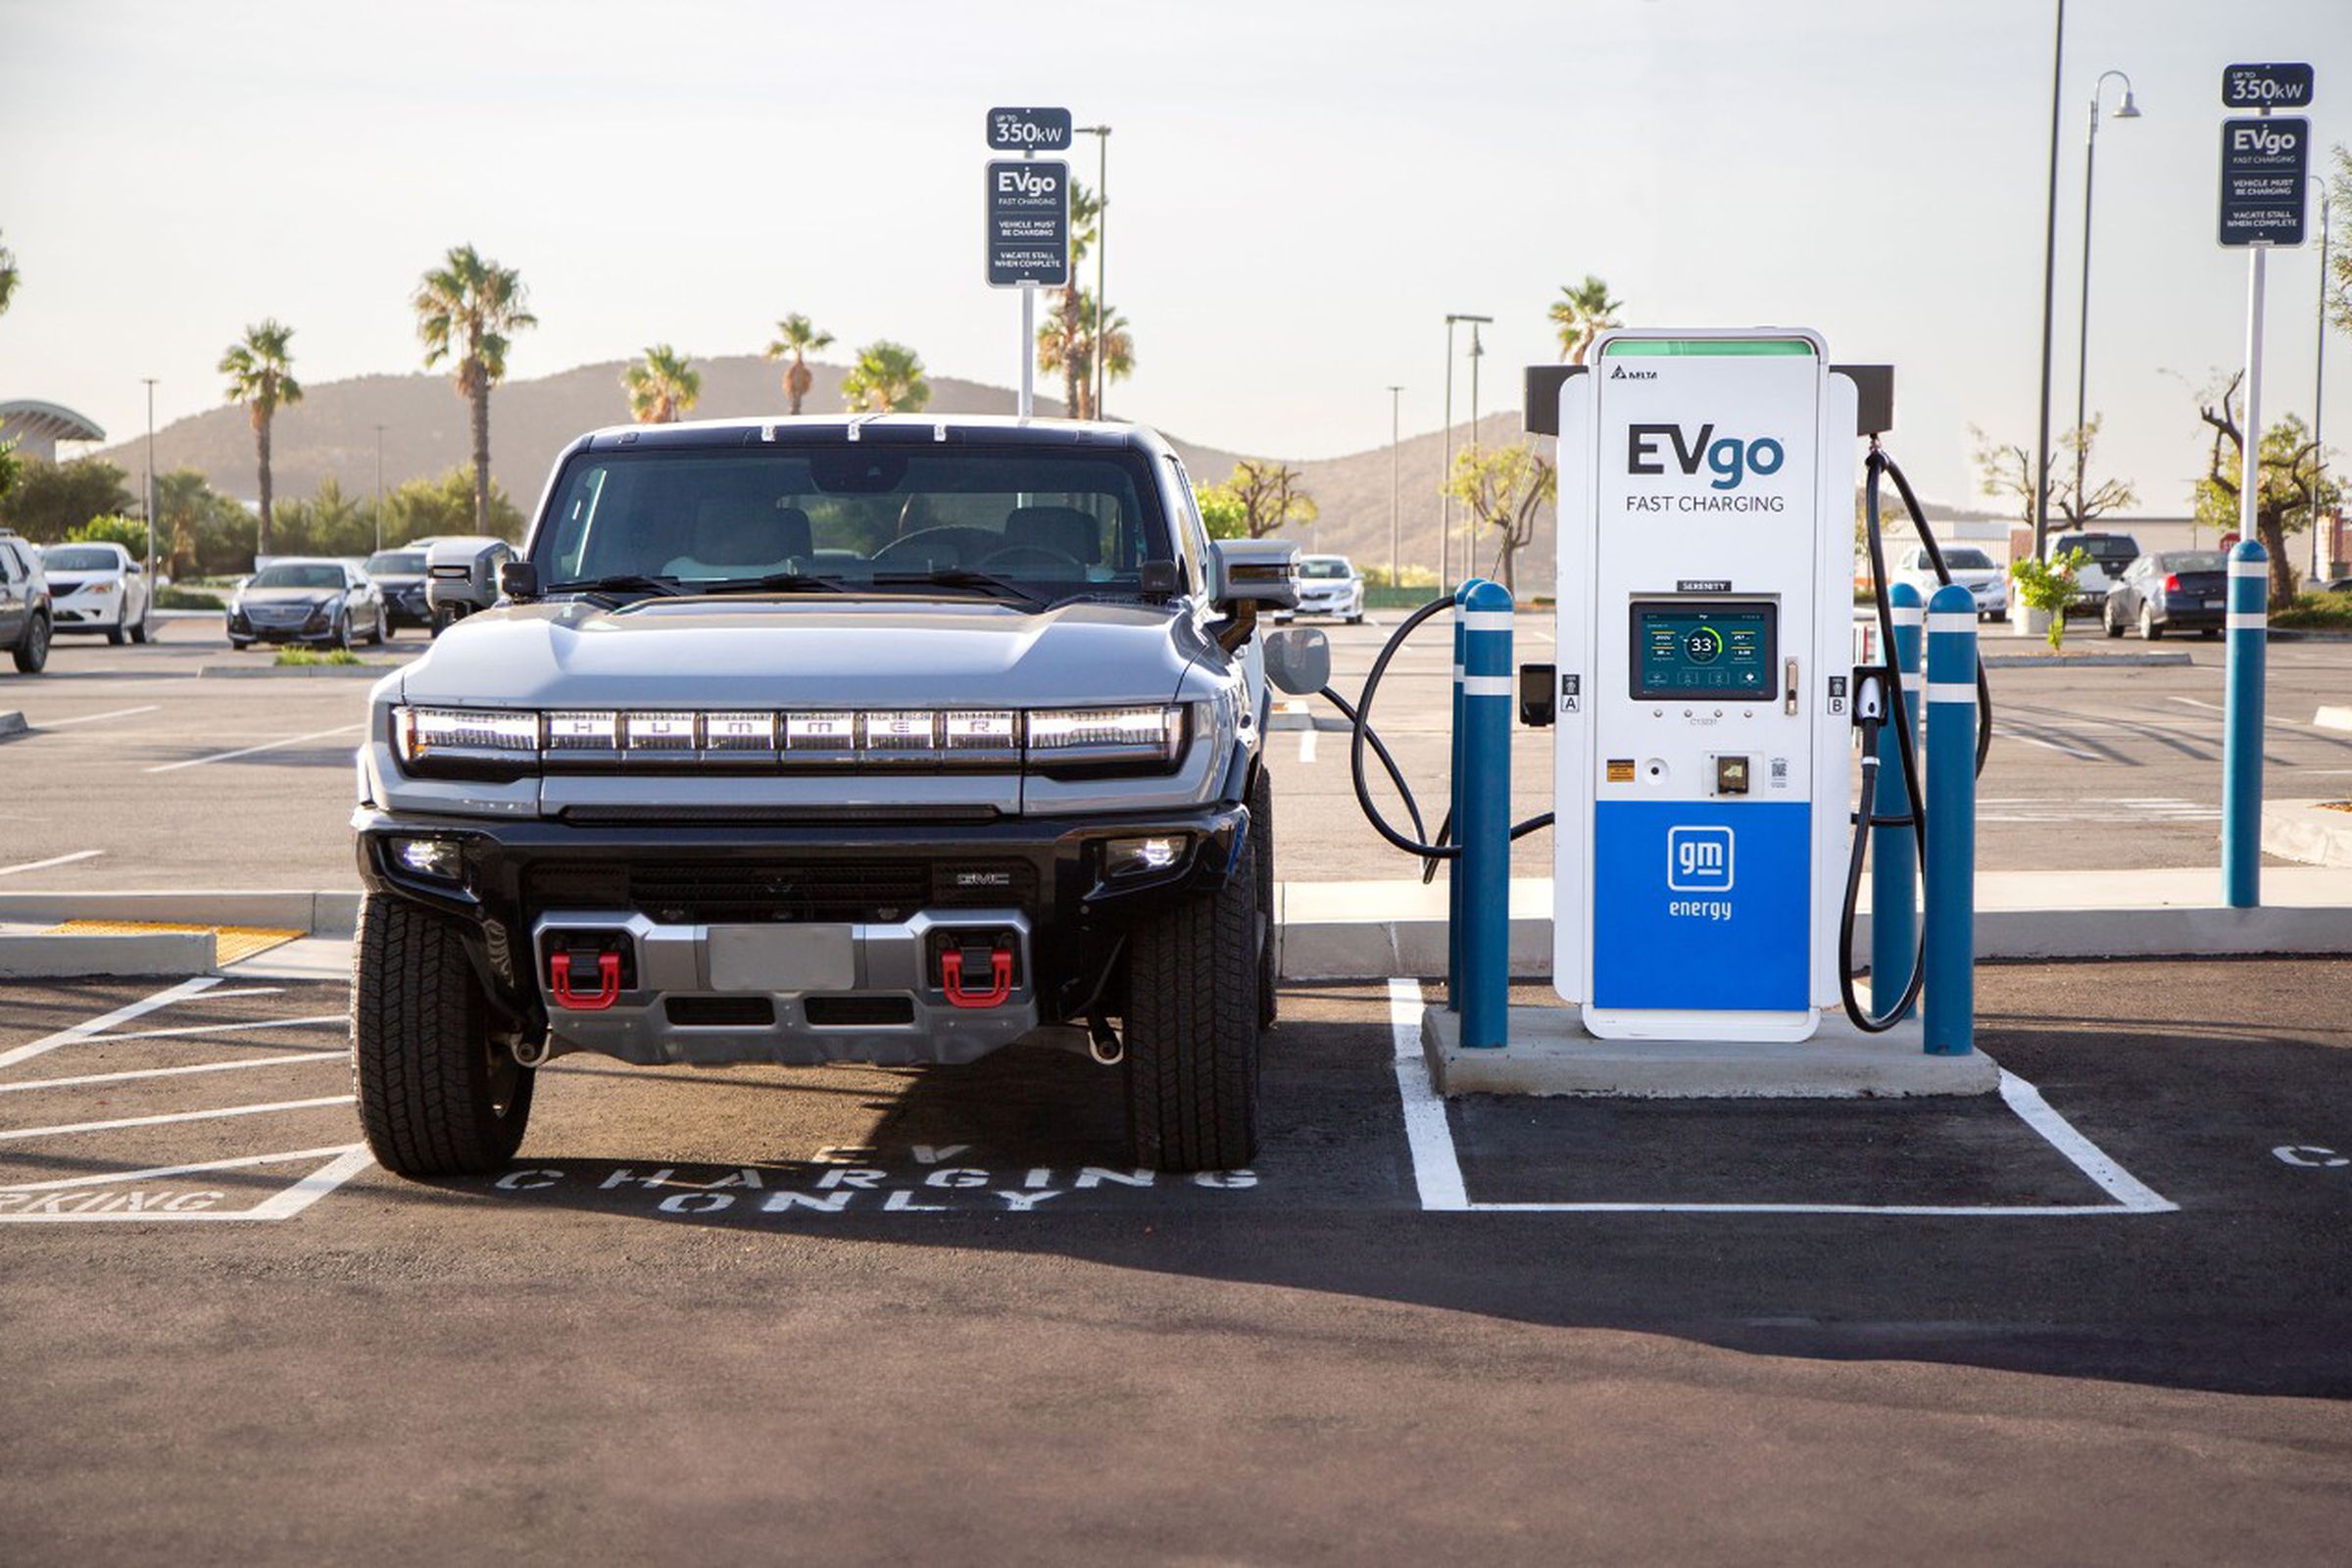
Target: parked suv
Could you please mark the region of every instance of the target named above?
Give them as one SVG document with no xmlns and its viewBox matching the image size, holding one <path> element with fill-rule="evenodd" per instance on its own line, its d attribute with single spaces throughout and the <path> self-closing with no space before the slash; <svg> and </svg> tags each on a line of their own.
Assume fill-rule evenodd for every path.
<svg viewBox="0 0 2352 1568">
<path fill-rule="evenodd" d="M 17 671 L 36 674 L 45 667 L 52 637 L 52 605 L 40 553 L 12 529 L 0 528 L 0 647 L 10 650 Z"/>
<path fill-rule="evenodd" d="M 2090 559 L 2090 564 L 2079 576 L 2079 596 L 2071 612 L 2103 612 L 2107 596 L 2141 553 L 2134 537 L 2127 533 L 2072 531 L 2052 535 L 2048 541 L 2045 559 L 2054 562 L 2081 548 Z"/>
<path fill-rule="evenodd" d="M 364 893 L 356 958 L 354 1035 L 361 1118 L 377 1158 L 413 1177 L 495 1168 L 522 1136 L 538 1064 L 582 1050 L 640 1063 L 964 1063 L 1020 1039 L 1063 1045 L 1122 1067 L 1134 1158 L 1162 1170 L 1233 1167 L 1255 1150 L 1259 1032 L 1273 1017 L 1272 791 L 1261 762 L 1269 662 L 1286 689 L 1320 686 L 1329 661 L 1318 633 L 1256 634 L 1257 612 L 1296 603 L 1295 548 L 1272 540 L 1208 542 L 1175 453 L 1144 427 L 1058 421 L 860 416 L 616 428 L 579 438 L 562 455 L 521 556 L 500 568 L 498 603 L 451 626 L 422 658 L 373 687 L 355 821 Z"/>
<path fill-rule="evenodd" d="M 152 593 L 142 565 L 123 546 L 109 542 L 74 542 L 46 546 L 41 553 L 52 596 L 53 627 L 55 632 L 103 631 L 116 647 L 127 641 L 143 644 L 149 640 Z"/>
</svg>

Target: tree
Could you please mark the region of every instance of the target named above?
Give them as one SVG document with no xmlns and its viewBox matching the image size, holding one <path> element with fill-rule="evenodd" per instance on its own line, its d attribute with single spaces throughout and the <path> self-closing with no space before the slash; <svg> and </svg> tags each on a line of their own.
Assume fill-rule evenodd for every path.
<svg viewBox="0 0 2352 1568">
<path fill-rule="evenodd" d="M 1589 273 L 1580 285 L 1562 285 L 1560 298 L 1549 307 L 1548 314 L 1558 332 L 1563 362 L 1584 365 L 1590 350 L 1599 333 L 1622 324 L 1617 314 L 1623 303 L 1611 297 L 1603 279 Z"/>
<path fill-rule="evenodd" d="M 804 360 L 806 353 L 827 347 L 834 342 L 833 333 L 816 328 L 808 315 L 794 313 L 777 322 L 778 336 L 764 350 L 764 357 L 775 360 L 789 355 L 791 362 L 785 370 L 782 385 L 788 401 L 788 414 L 796 416 L 802 414 L 803 400 L 813 383 L 813 375 Z"/>
<path fill-rule="evenodd" d="M 428 369 L 453 361 L 456 392 L 470 403 L 474 484 L 474 529 L 479 532 L 491 532 L 489 431 L 489 393 L 505 375 L 510 334 L 539 324 L 527 309 L 525 292 L 517 271 L 479 256 L 471 244 L 451 248 L 442 267 L 425 271 L 412 300 Z"/>
<path fill-rule="evenodd" d="M 243 338 L 226 351 L 217 368 L 229 377 L 225 401 L 246 406 L 256 442 L 259 493 L 259 552 L 266 555 L 271 552 L 272 496 L 271 440 L 273 421 L 278 409 L 301 402 L 304 390 L 291 374 L 290 327 L 271 318 L 248 327 Z"/>
<path fill-rule="evenodd" d="M 1287 524 L 1310 522 L 1320 514 L 1315 502 L 1298 486 L 1302 475 L 1297 470 L 1267 460 L 1242 460 L 1223 486 L 1241 510 L 1242 537 L 1255 539 L 1269 535 Z"/>
<path fill-rule="evenodd" d="M 383 537 L 387 545 L 405 544 L 419 538 L 472 532 L 478 527 L 471 472 L 462 464 L 433 478 L 417 477 L 405 482 L 386 495 Z M 518 542 L 523 529 L 523 517 L 505 490 L 494 484 L 490 494 L 489 526 L 481 532 Z"/>
<path fill-rule="evenodd" d="M 2293 600 L 2296 578 L 2284 540 L 2308 525 L 2317 510 L 2341 504 L 2342 490 L 2336 480 L 2321 478 L 2318 446 L 2298 416 L 2289 415 L 2265 430 L 2259 446 L 2260 485 L 2256 499 L 2256 531 L 2269 557 L 2269 604 L 2276 609 Z M 2216 399 L 2200 405 L 2200 417 L 2214 431 L 2208 472 L 2197 481 L 2195 495 L 2198 518 L 2223 533 L 2238 529 L 2241 518 L 2243 434 L 2238 423 L 2235 397 L 2244 373 L 2234 372 Z"/>
<path fill-rule="evenodd" d="M 144 561 L 146 546 L 146 525 L 143 520 L 120 514 L 107 514 L 94 517 L 70 531 L 66 543 L 108 543 L 120 545 L 136 561 Z"/>
<path fill-rule="evenodd" d="M 1090 296 L 1085 304 L 1089 332 L 1089 361 L 1099 360 L 1104 383 L 1124 380 L 1132 375 L 1135 364 L 1132 331 L 1126 319 L 1113 309 L 1097 309 Z M 1104 416 L 1095 398 L 1090 381 L 1085 397 L 1089 417 L 1099 419 Z"/>
<path fill-rule="evenodd" d="M 4 503 L 6 497 L 24 471 L 26 463 L 16 454 L 17 438 L 0 441 L 0 503 Z"/>
<path fill-rule="evenodd" d="M 1075 288 L 1062 291 L 1075 299 L 1074 309 L 1050 316 L 1038 330 L 1038 365 L 1043 371 L 1063 373 L 1071 418 L 1101 418 L 1094 394 L 1094 375 L 1099 339 L 1107 360 L 1103 368 L 1105 380 L 1121 380 L 1133 374 L 1134 349 L 1129 323 L 1113 310 L 1105 317 L 1090 292 Z"/>
<path fill-rule="evenodd" d="M 2080 597 L 2079 574 L 2093 559 L 2079 546 L 2047 562 L 2032 556 L 2011 563 L 2010 573 L 2018 585 L 2018 597 L 2025 609 L 2045 613 L 2048 617 L 2047 638 L 2053 652 L 2061 652 L 2066 626 L 2067 612 Z"/>
<path fill-rule="evenodd" d="M 1196 499 L 1206 533 L 1212 540 L 1248 537 L 1248 518 L 1244 503 L 1228 484 L 1213 484 L 1196 490 Z"/>
<path fill-rule="evenodd" d="M 213 489 L 203 471 L 181 467 L 155 477 L 158 556 L 169 561 L 166 573 L 173 577 L 236 574 L 251 569 L 256 543 L 256 518 L 242 505 Z"/>
<path fill-rule="evenodd" d="M 2092 486 L 2083 479 L 2104 418 L 2102 414 L 2061 437 L 2061 447 L 2074 456 L 2080 489 L 2051 480 L 2047 490 L 2046 514 L 2057 518 L 2062 530 L 2083 530 L 2105 514 L 2137 504 L 2136 487 L 2128 479 L 2105 479 Z M 1981 490 L 1987 497 L 2010 499 L 2019 509 L 2020 520 L 2031 529 L 2036 514 L 2034 503 L 2035 464 L 2033 455 L 2023 444 L 1997 442 L 1979 427 L 1971 426 Z"/>
<path fill-rule="evenodd" d="M 14 253 L 4 243 L 0 243 L 0 315 L 6 315 L 21 280 L 21 274 Z"/>
<path fill-rule="evenodd" d="M 853 412 L 888 413 L 920 411 L 932 395 L 919 356 L 907 346 L 880 338 L 858 350 L 856 362 L 841 383 L 846 407 Z"/>
<path fill-rule="evenodd" d="M 633 418 L 640 423 L 674 423 L 700 400 L 701 374 L 690 368 L 690 360 L 666 343 L 649 346 L 641 359 L 629 364 L 622 377 Z"/>
<path fill-rule="evenodd" d="M 1067 417 L 1089 418 L 1093 366 L 1084 292 L 1078 284 L 1083 263 L 1096 242 L 1101 212 L 1100 199 L 1083 182 L 1071 180 L 1069 283 L 1055 291 L 1054 310 L 1039 332 L 1039 368 L 1050 374 L 1059 370 L 1063 381 L 1063 405 Z"/>
<path fill-rule="evenodd" d="M 371 508 L 345 495 L 335 474 L 327 474 L 310 499 L 288 503 L 279 518 L 277 549 L 281 554 L 340 556 L 364 555 L 372 547 L 374 535 Z"/>
<path fill-rule="evenodd" d="M 1557 475 L 1554 466 L 1524 442 L 1500 448 L 1473 448 L 1457 453 L 1446 493 L 1465 504 L 1475 520 L 1496 531 L 1494 573 L 1515 594 L 1515 561 L 1517 553 L 1531 541 L 1540 507 L 1556 499 Z"/>
<path fill-rule="evenodd" d="M 2338 143 L 2332 150 L 2330 195 L 2337 227 L 2330 243 L 2327 311 L 2329 319 L 2337 330 L 2352 335 L 2352 151 Z"/>
<path fill-rule="evenodd" d="M 70 531 L 97 516 L 128 512 L 135 504 L 122 468 L 94 456 L 54 464 L 24 464 L 4 497 L 0 497 L 0 524 L 9 525 L 38 545 L 62 541 Z"/>
</svg>

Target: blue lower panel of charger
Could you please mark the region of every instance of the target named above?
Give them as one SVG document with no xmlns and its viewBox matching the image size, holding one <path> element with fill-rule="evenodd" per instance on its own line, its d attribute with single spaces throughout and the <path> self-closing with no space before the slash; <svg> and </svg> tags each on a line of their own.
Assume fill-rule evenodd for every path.
<svg viewBox="0 0 2352 1568">
<path fill-rule="evenodd" d="M 1600 802 L 1594 811 L 1593 1004 L 1604 1008 L 1797 1011 L 1810 1007 L 1809 934 L 1811 923 L 1810 806 L 1803 802 L 1758 802 L 1720 806 L 1707 802 Z"/>
</svg>

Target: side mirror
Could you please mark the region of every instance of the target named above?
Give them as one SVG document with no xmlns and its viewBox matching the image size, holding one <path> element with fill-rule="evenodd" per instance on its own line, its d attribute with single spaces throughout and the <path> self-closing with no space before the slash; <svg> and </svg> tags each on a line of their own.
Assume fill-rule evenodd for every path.
<svg viewBox="0 0 2352 1568">
<path fill-rule="evenodd" d="M 519 603 L 538 599 L 540 588 L 535 564 L 525 560 L 509 559 L 499 563 L 496 572 L 496 586 L 500 596 Z"/>
<path fill-rule="evenodd" d="M 1279 689 L 1291 695 L 1311 695 L 1329 686 L 1331 667 L 1330 642 L 1323 631 L 1316 628 L 1291 628 L 1269 633 L 1263 641 L 1266 677 Z"/>
<path fill-rule="evenodd" d="M 1213 607 L 1230 613 L 1241 607 L 1292 609 L 1298 605 L 1298 548 L 1293 543 L 1271 539 L 1210 541 L 1209 595 Z"/>
</svg>

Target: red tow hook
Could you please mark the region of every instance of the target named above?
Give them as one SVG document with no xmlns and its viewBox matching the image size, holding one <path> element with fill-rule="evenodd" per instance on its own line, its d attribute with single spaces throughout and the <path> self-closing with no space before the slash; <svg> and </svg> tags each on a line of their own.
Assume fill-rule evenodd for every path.
<svg viewBox="0 0 2352 1568">
<path fill-rule="evenodd" d="M 943 986 L 948 1000 L 955 1007 L 975 1009 L 996 1007 L 1004 1004 L 1011 993 L 1013 956 L 1010 952 L 999 950 L 991 954 L 993 985 L 989 991 L 966 991 L 963 987 L 963 955 L 956 949 L 950 949 L 941 955 Z"/>
<path fill-rule="evenodd" d="M 567 953 L 557 952 L 551 959 L 551 988 L 557 1004 L 568 1010 L 602 1010 L 612 1006 L 620 992 L 620 956 L 612 951 L 598 955 L 599 990 L 593 995 L 574 992 L 571 987 L 571 957 Z"/>
</svg>

